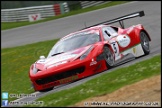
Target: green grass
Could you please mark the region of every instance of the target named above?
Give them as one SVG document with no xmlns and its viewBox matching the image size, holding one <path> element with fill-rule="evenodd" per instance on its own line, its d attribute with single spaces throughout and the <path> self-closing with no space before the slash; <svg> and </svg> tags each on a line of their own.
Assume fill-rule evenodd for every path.
<svg viewBox="0 0 162 108">
<path fill-rule="evenodd" d="M 38 59 L 40 55 L 45 55 L 46 57 L 48 53 L 52 47 L 58 39 L 54 40 L 53 40 L 42 42 L 40 42 L 32 44 L 21 46 L 18 47 L 1 49 L 1 84 L 2 92 L 6 91 L 7 92 L 16 94 L 23 93 L 30 93 L 34 92 L 33 88 L 31 88 L 31 84 L 28 76 L 28 72 L 31 64 L 32 64 Z M 12 101 L 15 98 L 11 98 Z"/>
<path fill-rule="evenodd" d="M 129 1 L 111 1 L 113 2 L 106 3 L 102 5 L 89 7 L 89 8 L 82 9 L 74 11 L 71 11 L 71 12 L 56 16 L 51 17 L 41 20 L 34 22 L 22 21 L 24 22 L 1 22 L 1 30 L 5 30 L 18 27 L 29 25 L 39 23 L 48 21 L 53 20 L 60 18 L 66 17 L 69 16 L 78 14 L 91 11 L 94 10 L 95 10 L 108 7 L 111 6 L 112 6 L 125 3 L 127 2 L 131 2 Z"/>
<path fill-rule="evenodd" d="M 159 55 L 152 58 L 135 64 L 130 66 L 118 69 L 110 73 L 107 73 L 89 81 L 80 85 L 69 89 L 54 93 L 48 95 L 37 100 L 35 101 L 42 101 L 44 102 L 44 106 L 43 104 L 37 106 L 49 107 L 53 106 L 57 107 L 59 106 L 60 107 L 71 106 L 78 102 L 87 98 L 93 97 L 96 96 L 100 96 L 105 94 L 110 93 L 126 85 L 128 85 L 149 77 L 159 75 L 161 74 L 161 56 Z"/>
</svg>

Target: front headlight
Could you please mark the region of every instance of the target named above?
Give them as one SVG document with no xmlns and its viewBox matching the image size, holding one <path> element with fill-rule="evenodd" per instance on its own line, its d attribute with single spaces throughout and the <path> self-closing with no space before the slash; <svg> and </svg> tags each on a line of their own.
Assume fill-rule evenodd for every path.
<svg viewBox="0 0 162 108">
<path fill-rule="evenodd" d="M 35 65 L 34 63 L 32 72 L 35 74 L 39 71 L 38 70 L 36 67 L 36 63 Z"/>
<path fill-rule="evenodd" d="M 91 46 L 80 58 L 80 60 L 82 60 L 86 58 L 93 48 L 93 46 Z"/>
</svg>

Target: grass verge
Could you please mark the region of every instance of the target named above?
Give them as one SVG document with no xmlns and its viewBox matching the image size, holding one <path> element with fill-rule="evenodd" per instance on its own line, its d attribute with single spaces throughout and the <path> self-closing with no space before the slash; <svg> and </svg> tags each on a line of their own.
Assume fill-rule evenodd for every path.
<svg viewBox="0 0 162 108">
<path fill-rule="evenodd" d="M 31 88 L 31 84 L 28 76 L 28 72 L 31 64 L 35 62 L 39 57 L 41 55 L 45 55 L 46 57 L 48 53 L 52 47 L 58 40 L 58 39 L 54 40 L 47 41 L 43 42 L 40 42 L 32 44 L 10 48 L 1 49 L 1 87 L 2 92 L 7 92 L 10 94 L 15 94 L 30 93 L 34 92 L 33 88 Z M 14 100 L 16 98 L 11 98 L 11 100 Z"/>
<path fill-rule="evenodd" d="M 40 105 L 35 105 L 33 106 L 50 107 L 52 106 L 59 107 L 57 106 L 62 107 L 74 105 L 76 103 L 87 98 L 98 96 L 113 92 L 114 91 L 126 85 L 128 85 L 134 83 L 143 79 L 148 78 L 152 76 L 159 75 L 161 72 L 160 65 L 161 67 L 161 56 L 159 55 L 152 58 L 135 64 L 127 67 L 121 68 L 111 72 L 112 73 L 107 73 L 89 81 L 76 87 L 65 90 L 51 94 L 48 95 L 37 100 L 38 101 L 42 101 L 45 103 Z"/>
<path fill-rule="evenodd" d="M 1 22 L 1 30 L 5 30 L 18 27 L 24 26 L 28 25 L 35 24 L 48 21 L 57 19 L 69 16 L 78 14 L 88 12 L 90 11 L 99 9 L 104 8 L 111 6 L 122 4 L 127 2 L 131 2 L 129 1 L 111 1 L 113 2 L 109 2 L 101 5 L 89 7 L 87 8 L 74 11 L 71 11 L 71 12 L 60 15 L 47 18 L 39 21 L 33 22 L 24 21 L 20 22 Z"/>
</svg>

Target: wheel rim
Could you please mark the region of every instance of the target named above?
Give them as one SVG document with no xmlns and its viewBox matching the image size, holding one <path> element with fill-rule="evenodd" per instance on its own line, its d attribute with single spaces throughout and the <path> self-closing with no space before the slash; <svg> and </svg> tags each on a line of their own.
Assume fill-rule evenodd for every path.
<svg viewBox="0 0 162 108">
<path fill-rule="evenodd" d="M 113 56 L 111 51 L 107 48 L 105 48 L 105 59 L 108 65 L 109 64 L 111 66 L 113 66 L 114 62 Z"/>
<path fill-rule="evenodd" d="M 149 42 L 148 38 L 146 34 L 142 32 L 141 35 L 141 43 L 143 47 L 146 51 L 149 51 Z"/>
</svg>

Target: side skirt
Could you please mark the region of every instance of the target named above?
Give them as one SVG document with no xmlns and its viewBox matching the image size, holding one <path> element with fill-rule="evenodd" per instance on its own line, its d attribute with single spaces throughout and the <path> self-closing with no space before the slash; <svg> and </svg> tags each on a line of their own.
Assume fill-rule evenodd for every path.
<svg viewBox="0 0 162 108">
<path fill-rule="evenodd" d="M 116 65 L 120 63 L 127 62 L 132 60 L 136 58 L 134 57 L 138 57 L 144 55 L 144 54 L 141 44 L 138 44 L 130 48 L 129 49 L 124 51 L 120 53 L 116 60 L 114 65 Z"/>
</svg>

